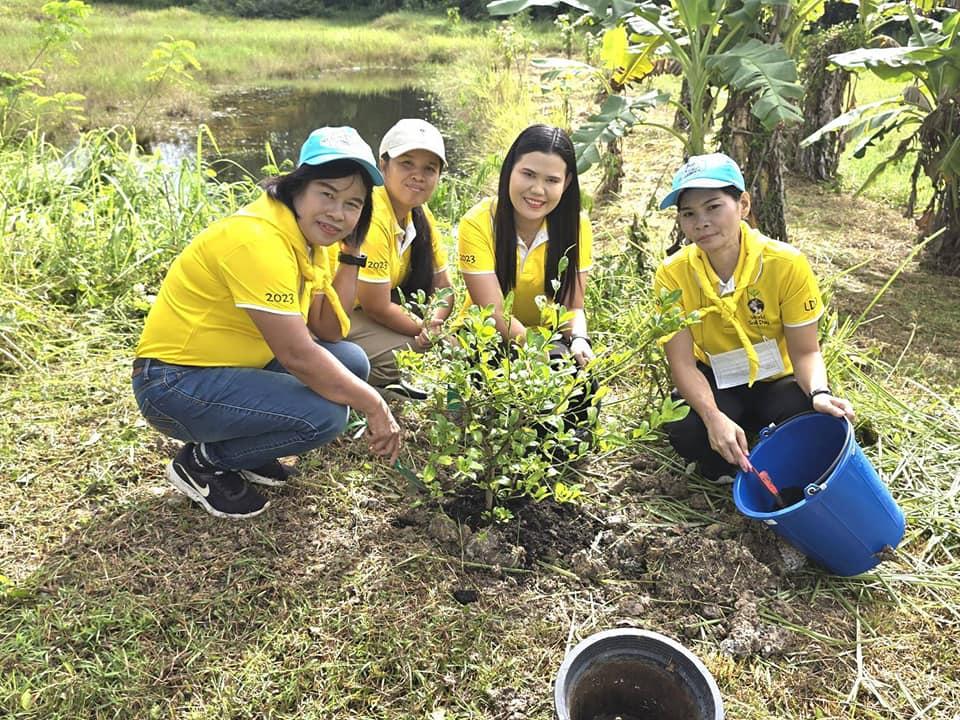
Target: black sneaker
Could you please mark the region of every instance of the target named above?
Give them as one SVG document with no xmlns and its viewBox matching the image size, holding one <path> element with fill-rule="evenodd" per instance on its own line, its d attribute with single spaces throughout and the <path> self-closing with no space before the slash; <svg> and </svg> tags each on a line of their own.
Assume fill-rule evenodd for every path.
<svg viewBox="0 0 960 720">
<path fill-rule="evenodd" d="M 166 470 L 166 477 L 174 487 L 202 506 L 211 515 L 224 518 L 244 518 L 256 516 L 262 512 L 269 506 L 269 502 L 254 489 L 241 474 L 228 470 L 201 468 L 194 455 L 194 443 L 187 443 L 169 464 Z"/>
<path fill-rule="evenodd" d="M 378 388 L 384 393 L 388 393 L 394 396 L 402 399 L 418 401 L 424 401 L 429 397 L 426 391 L 411 385 L 403 381 L 402 381 Z"/>
<path fill-rule="evenodd" d="M 278 460 L 274 460 L 257 468 L 240 470 L 239 473 L 250 482 L 266 486 L 275 487 L 283 487 L 289 479 L 298 473 L 295 469 L 282 463 Z"/>
</svg>

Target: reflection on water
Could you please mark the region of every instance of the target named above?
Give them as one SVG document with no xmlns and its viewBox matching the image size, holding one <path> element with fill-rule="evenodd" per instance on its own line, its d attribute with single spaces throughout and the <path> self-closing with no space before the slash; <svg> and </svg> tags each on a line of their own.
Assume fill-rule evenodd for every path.
<svg viewBox="0 0 960 720">
<path fill-rule="evenodd" d="M 287 159 L 296 162 L 301 145 L 311 130 L 324 125 L 349 125 L 355 127 L 376 153 L 383 135 L 399 118 L 416 117 L 427 119 L 444 129 L 437 115 L 436 104 L 421 88 L 405 87 L 361 93 L 336 90 L 286 87 L 237 91 L 222 95 L 213 102 L 215 112 L 208 125 L 220 149 L 220 156 L 229 162 L 214 164 L 223 179 L 233 179 L 242 173 L 231 163 L 236 163 L 258 179 L 263 176 L 262 168 L 266 161 L 265 143 L 269 142 L 278 164 Z M 158 152 L 167 160 L 175 163 L 195 155 L 197 138 L 184 129 L 180 139 L 154 143 L 150 149 Z M 217 156 L 214 150 L 205 139 L 204 144 L 209 160 Z M 450 141 L 444 132 L 450 159 Z"/>
</svg>

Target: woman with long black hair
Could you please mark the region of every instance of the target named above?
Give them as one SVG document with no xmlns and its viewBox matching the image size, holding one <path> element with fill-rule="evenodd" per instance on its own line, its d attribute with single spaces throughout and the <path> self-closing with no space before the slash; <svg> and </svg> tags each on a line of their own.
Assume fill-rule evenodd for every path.
<svg viewBox="0 0 960 720">
<path fill-rule="evenodd" d="M 440 132 L 428 122 L 417 119 L 401 119 L 386 133 L 380 145 L 380 167 L 385 184 L 373 190 L 373 215 L 364 245 L 367 261 L 358 274 L 357 298 L 359 306 L 354 312 L 350 340 L 363 347 L 371 363 L 370 384 L 381 387 L 391 386 L 399 394 L 420 397 L 416 390 L 400 383 L 400 375 L 395 360 L 395 352 L 400 349 L 427 350 L 439 334 L 453 304 L 452 294 L 430 317 L 422 318 L 406 309 L 401 302 L 414 298 L 421 289 L 428 298 L 441 288 L 449 288 L 451 284 L 447 268 L 447 256 L 432 214 L 426 204 L 433 194 L 446 163 L 444 143 Z"/>
<path fill-rule="evenodd" d="M 584 365 L 593 357 L 584 305 L 587 280 L 592 261 L 592 231 L 588 219 L 582 213 L 575 154 L 571 140 L 562 129 L 546 125 L 533 125 L 524 130 L 509 149 L 501 169 L 497 196 L 485 198 L 464 215 L 459 225 L 459 264 L 468 292 L 467 305 L 493 306 L 498 330 L 506 341 L 524 342 L 526 327 L 543 325 L 537 296 L 543 295 L 561 304 L 574 315 L 561 329 L 563 342 L 579 365 Z M 514 297 L 509 318 L 504 315 L 504 299 L 512 290 Z M 561 258 L 566 258 L 566 266 L 561 273 Z"/>
</svg>

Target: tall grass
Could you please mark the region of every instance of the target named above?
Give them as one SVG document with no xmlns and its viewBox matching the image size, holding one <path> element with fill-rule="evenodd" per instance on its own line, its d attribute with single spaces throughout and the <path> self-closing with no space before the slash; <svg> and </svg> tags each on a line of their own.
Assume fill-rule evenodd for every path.
<svg viewBox="0 0 960 720">
<path fill-rule="evenodd" d="M 254 189 L 252 183 L 212 183 L 204 162 L 186 162 L 172 169 L 156 156 L 140 154 L 133 136 L 120 128 L 85 133 L 72 148 L 63 152 L 34 132 L 0 155 L 0 195 L 4 200 L 0 215 L 0 335 L 7 361 L 22 367 L 26 359 L 40 357 L 44 326 L 56 337 L 60 321 L 52 321 L 58 310 L 79 314 L 95 310 L 106 320 L 137 325 L 170 262 L 189 239 L 214 219 L 232 211 L 250 197 Z M 203 137 L 198 135 L 198 155 Z"/>
<path fill-rule="evenodd" d="M 907 135 L 906 130 L 886 135 L 865 151 L 863 158 L 853 157 L 854 146 L 863 138 L 858 138 L 848 145 L 841 158 L 839 169 L 840 183 L 844 190 L 855 191 L 859 189 L 879 162 L 893 154 L 899 144 Z M 876 200 L 889 202 L 905 208 L 910 192 L 910 178 L 916 158 L 916 154 L 910 154 L 891 166 L 864 191 L 864 196 Z M 885 81 L 868 72 L 864 72 L 855 77 L 853 84 L 853 93 L 857 107 L 882 99 L 901 95 L 907 84 L 902 81 Z M 918 208 L 923 208 L 931 196 L 933 187 L 922 172 L 918 184 Z"/>
</svg>

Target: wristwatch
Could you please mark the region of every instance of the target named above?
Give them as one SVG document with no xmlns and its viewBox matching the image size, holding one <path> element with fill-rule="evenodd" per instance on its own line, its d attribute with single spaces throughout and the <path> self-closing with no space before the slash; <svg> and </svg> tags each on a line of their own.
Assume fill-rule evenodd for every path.
<svg viewBox="0 0 960 720">
<path fill-rule="evenodd" d="M 812 402 L 815 396 L 822 394 L 826 394 L 830 395 L 831 393 L 830 388 L 818 388 L 813 390 L 809 393 L 809 397 Z"/>
<path fill-rule="evenodd" d="M 346 265 L 351 265 L 359 267 L 365 267 L 367 263 L 367 256 L 364 254 L 354 255 L 341 251 L 338 256 L 339 262 Z"/>
</svg>

